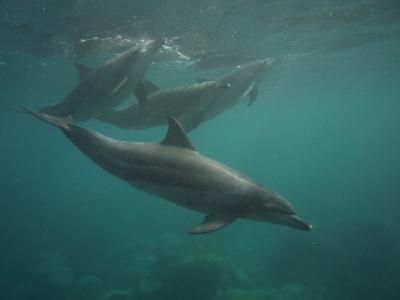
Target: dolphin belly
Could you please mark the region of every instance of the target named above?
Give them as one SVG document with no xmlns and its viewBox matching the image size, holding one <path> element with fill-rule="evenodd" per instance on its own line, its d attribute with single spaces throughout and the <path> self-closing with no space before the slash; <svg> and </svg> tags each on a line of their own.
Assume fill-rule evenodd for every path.
<svg viewBox="0 0 400 300">
<path fill-rule="evenodd" d="M 211 191 L 193 189 L 176 186 L 161 186 L 158 184 L 149 182 L 137 181 L 135 182 L 130 182 L 131 185 L 138 189 L 156 196 L 160 198 L 165 199 L 177 205 L 196 211 L 208 214 L 218 211 L 222 211 L 227 209 L 231 206 L 235 204 L 234 201 L 230 201 L 220 193 L 216 193 Z"/>
</svg>

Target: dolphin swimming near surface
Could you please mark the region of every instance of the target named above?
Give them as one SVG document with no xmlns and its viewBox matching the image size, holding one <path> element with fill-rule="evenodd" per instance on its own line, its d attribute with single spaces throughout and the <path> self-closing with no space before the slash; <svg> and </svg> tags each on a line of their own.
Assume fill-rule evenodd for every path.
<svg viewBox="0 0 400 300">
<path fill-rule="evenodd" d="M 180 87 L 160 90 L 153 93 L 148 96 L 146 106 L 142 108 L 138 105 L 133 105 L 121 110 L 113 109 L 96 118 L 102 121 L 107 122 L 122 128 L 147 128 L 165 125 L 169 117 L 176 118 L 185 127 L 192 128 L 195 124 L 185 124 L 188 122 L 196 122 L 195 115 L 200 114 L 204 106 L 208 105 L 222 95 L 226 90 L 230 88 L 228 85 L 214 80 L 212 80 Z"/>
<path fill-rule="evenodd" d="M 80 81 L 76 87 L 60 102 L 52 105 L 45 106 L 39 109 L 40 113 L 66 118 L 69 117 L 76 121 L 84 121 L 100 115 L 101 113 L 118 105 L 130 95 L 134 94 L 137 98 L 141 106 L 145 106 L 146 100 L 146 85 L 143 77 L 151 62 L 163 43 L 162 39 L 144 41 L 138 45 L 102 65 L 98 68 L 94 70 L 81 64 L 75 64 L 80 74 Z"/>
<path fill-rule="evenodd" d="M 312 226 L 297 216 L 293 207 L 287 200 L 270 189 L 261 185 L 245 175 L 216 161 L 210 159 L 202 155 L 196 150 L 183 129 L 177 121 L 171 118 L 168 122 L 168 130 L 164 139 L 160 142 L 150 143 L 128 142 L 109 138 L 94 131 L 77 126 L 64 119 L 35 112 L 25 109 L 29 113 L 44 121 L 61 129 L 65 136 L 81 151 L 94 162 L 108 172 L 139 189 L 155 195 L 187 208 L 207 214 L 203 222 L 190 228 L 188 232 L 194 234 L 209 233 L 220 229 L 230 224 L 239 218 L 274 223 L 288 226 L 303 230 L 310 230 Z"/>
<path fill-rule="evenodd" d="M 258 60 L 237 67 L 236 70 L 226 76 L 217 80 L 222 84 L 230 86 L 222 95 L 208 105 L 203 108 L 199 115 L 193 116 L 197 121 L 188 123 L 200 125 L 201 123 L 211 119 L 242 101 L 248 98 L 249 100 L 248 105 L 251 106 L 257 98 L 259 85 L 265 74 L 266 69 L 273 64 L 277 64 L 278 60 L 262 59 L 264 60 Z M 207 78 L 203 79 L 199 78 L 198 81 L 211 80 Z M 188 128 L 189 130 L 193 128 Z"/>
<path fill-rule="evenodd" d="M 249 106 L 256 100 L 258 92 L 258 86 L 266 69 L 272 62 L 267 59 L 254 61 L 238 67 L 235 71 L 224 77 L 217 79 L 199 79 L 199 81 L 207 84 L 206 86 L 192 85 L 180 88 L 156 92 L 148 97 L 148 109 L 141 110 L 139 105 L 136 103 L 122 110 L 112 109 L 103 113 L 98 119 L 123 128 L 144 128 L 162 125 L 166 123 L 168 115 L 176 118 L 187 131 L 191 131 L 203 122 L 213 118 L 249 96 Z M 204 94 L 201 90 L 208 87 L 208 92 Z M 212 88 L 217 86 L 222 87 L 218 89 Z M 195 95 L 201 93 L 201 97 Z"/>
</svg>

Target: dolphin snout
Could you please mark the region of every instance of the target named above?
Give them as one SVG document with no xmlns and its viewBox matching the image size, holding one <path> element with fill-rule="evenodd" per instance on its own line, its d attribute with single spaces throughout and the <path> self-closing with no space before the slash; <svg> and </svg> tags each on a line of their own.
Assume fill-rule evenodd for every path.
<svg viewBox="0 0 400 300">
<path fill-rule="evenodd" d="M 159 50 L 164 43 L 166 41 L 161 37 L 160 37 L 153 40 L 146 41 L 145 47 L 146 51 L 150 51 L 155 52 Z"/>
<path fill-rule="evenodd" d="M 259 66 L 261 67 L 265 67 L 272 63 L 274 61 L 270 58 L 264 58 L 266 59 L 262 59 L 258 61 Z"/>
<path fill-rule="evenodd" d="M 263 72 L 269 67 L 276 64 L 276 63 L 280 62 L 280 59 L 272 58 L 264 58 L 266 59 L 261 59 L 254 62 L 255 67 L 254 68 L 256 73 L 261 73 Z"/>
<path fill-rule="evenodd" d="M 270 58 L 267 58 L 257 61 L 256 66 L 256 73 L 261 74 L 259 73 L 263 73 L 266 70 L 268 66 L 272 65 L 274 62 L 274 60 Z"/>
<path fill-rule="evenodd" d="M 303 220 L 298 216 L 294 214 L 289 216 L 289 221 L 291 226 L 298 229 L 308 231 L 312 229 L 312 225 Z"/>
<path fill-rule="evenodd" d="M 246 65 L 240 66 L 239 69 L 241 69 L 243 75 L 248 77 L 249 80 L 254 80 L 261 79 L 263 76 L 267 68 L 271 63 L 271 60 L 267 58 L 267 59 L 258 60 L 254 61 L 253 62 Z"/>
</svg>

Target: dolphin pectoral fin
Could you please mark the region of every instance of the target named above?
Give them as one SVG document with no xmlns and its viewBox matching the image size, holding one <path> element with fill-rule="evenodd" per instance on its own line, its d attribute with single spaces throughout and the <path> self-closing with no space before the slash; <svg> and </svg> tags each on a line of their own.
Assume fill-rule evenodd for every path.
<svg viewBox="0 0 400 300">
<path fill-rule="evenodd" d="M 147 102 L 147 94 L 146 87 L 144 83 L 142 83 L 134 90 L 134 94 L 136 97 L 138 101 L 141 108 L 144 108 Z"/>
<path fill-rule="evenodd" d="M 90 74 L 93 70 L 93 69 L 83 64 L 75 63 L 75 67 L 77 70 L 79 74 L 80 80 L 81 81 Z"/>
<path fill-rule="evenodd" d="M 191 234 L 201 234 L 213 232 L 221 229 L 235 221 L 237 217 L 235 215 L 223 213 L 217 213 L 219 214 L 214 214 L 208 215 L 205 217 L 203 222 L 190 228 L 187 232 Z"/>
<path fill-rule="evenodd" d="M 246 99 L 246 97 L 250 95 L 250 94 L 254 88 L 255 87 L 255 83 L 253 82 L 243 93 L 240 98 L 240 100 L 242 100 Z"/>
<path fill-rule="evenodd" d="M 249 94 L 249 100 L 250 98 L 248 105 L 249 106 L 251 106 L 257 98 L 258 94 L 258 87 L 256 84 L 252 89 Z"/>
<path fill-rule="evenodd" d="M 147 95 L 151 94 L 160 90 L 160 87 L 159 87 L 155 84 L 152 82 L 148 80 L 144 80 L 144 82 L 146 93 Z"/>
<path fill-rule="evenodd" d="M 172 118 L 168 118 L 168 130 L 167 134 L 161 143 L 162 144 L 177 147 L 185 148 L 191 150 L 196 151 L 196 149 L 195 148 L 186 134 L 185 131 L 181 125 L 176 120 Z"/>
</svg>

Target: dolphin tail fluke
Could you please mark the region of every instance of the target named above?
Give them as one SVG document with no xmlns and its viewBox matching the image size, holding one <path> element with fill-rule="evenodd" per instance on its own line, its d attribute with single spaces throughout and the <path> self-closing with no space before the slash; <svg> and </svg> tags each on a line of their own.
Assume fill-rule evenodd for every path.
<svg viewBox="0 0 400 300">
<path fill-rule="evenodd" d="M 68 129 L 71 124 L 73 123 L 73 120 L 69 118 L 62 118 L 45 114 L 37 112 L 36 112 L 25 107 L 21 106 L 20 108 L 21 112 L 24 112 L 32 115 L 40 120 L 41 120 L 53 126 L 57 127 L 61 129 Z"/>
</svg>

